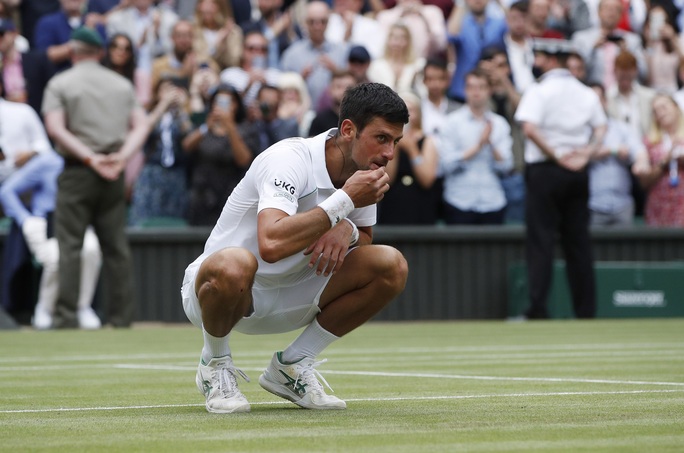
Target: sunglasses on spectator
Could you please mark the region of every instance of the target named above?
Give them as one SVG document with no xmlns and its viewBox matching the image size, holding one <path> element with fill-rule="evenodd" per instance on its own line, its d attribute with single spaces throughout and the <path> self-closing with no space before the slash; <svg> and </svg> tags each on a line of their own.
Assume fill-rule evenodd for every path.
<svg viewBox="0 0 684 453">
<path fill-rule="evenodd" d="M 122 50 L 127 52 L 131 52 L 131 47 L 127 45 L 121 45 L 111 44 L 110 47 L 110 49 L 115 50 Z"/>
<path fill-rule="evenodd" d="M 324 25 L 328 23 L 328 19 L 307 19 L 306 21 L 308 25 L 320 24 Z"/>
<path fill-rule="evenodd" d="M 247 47 L 246 45 L 246 50 L 254 52 L 263 52 L 263 53 L 267 52 L 268 48 L 267 46 L 248 45 Z"/>
</svg>

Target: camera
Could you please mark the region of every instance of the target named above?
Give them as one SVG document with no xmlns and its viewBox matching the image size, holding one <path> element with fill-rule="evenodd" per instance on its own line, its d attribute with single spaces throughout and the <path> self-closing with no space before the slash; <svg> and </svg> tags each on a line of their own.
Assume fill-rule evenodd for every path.
<svg viewBox="0 0 684 453">
<path fill-rule="evenodd" d="M 264 102 L 262 102 L 259 104 L 259 108 L 261 112 L 264 117 L 268 117 L 270 115 L 271 111 L 271 107 L 268 103 Z"/>
<path fill-rule="evenodd" d="M 186 77 L 179 76 L 172 74 L 162 74 L 161 79 L 162 81 L 166 81 L 173 85 L 173 86 L 187 90 L 189 89 L 189 79 Z"/>
</svg>

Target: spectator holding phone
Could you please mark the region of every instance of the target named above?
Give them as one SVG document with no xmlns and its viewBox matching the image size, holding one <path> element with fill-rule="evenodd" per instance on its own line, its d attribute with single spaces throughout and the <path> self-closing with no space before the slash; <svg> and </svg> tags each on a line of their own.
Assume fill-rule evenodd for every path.
<svg viewBox="0 0 684 453">
<path fill-rule="evenodd" d="M 623 14 L 624 6 L 622 0 L 600 0 L 598 7 L 599 26 L 594 27 L 576 32 L 572 38 L 573 45 L 586 62 L 589 82 L 595 82 L 602 83 L 608 92 L 615 85 L 614 64 L 616 56 L 622 51 L 627 50 L 636 57 L 639 77 L 644 80 L 647 74 L 647 66 L 641 39 L 637 34 L 623 30 L 618 27 Z"/>
<path fill-rule="evenodd" d="M 240 180 L 254 157 L 259 151 L 259 142 L 257 132 L 247 120 L 247 115 L 238 91 L 230 85 L 220 84 L 213 92 L 209 100 L 206 122 L 185 137 L 181 145 L 185 152 L 192 154 L 193 164 L 190 181 L 190 196 L 188 210 L 188 220 L 191 225 L 213 225 L 218 218 L 227 198 Z"/>
<path fill-rule="evenodd" d="M 133 194 L 129 217 L 129 225 L 141 225 L 147 220 L 157 217 L 185 218 L 187 214 L 187 157 L 181 147 L 182 141 L 191 128 L 188 112 L 188 92 L 183 86 L 179 86 L 176 79 L 168 78 L 161 81 L 154 94 L 159 101 L 149 115 L 150 133 L 144 147 L 145 162 L 141 173 L 133 189 Z"/>
<path fill-rule="evenodd" d="M 192 24 L 184 20 L 180 20 L 173 26 L 171 36 L 172 46 L 172 50 L 164 55 L 157 58 L 153 61 L 152 68 L 151 85 L 153 89 L 159 86 L 160 80 L 171 76 L 175 77 L 179 80 L 183 80 L 183 87 L 187 89 L 194 73 L 201 66 L 207 65 L 218 71 L 218 65 L 208 55 L 196 54 L 193 49 L 193 39 L 194 33 Z M 158 100 L 153 96 L 150 106 L 156 105 Z"/>
<path fill-rule="evenodd" d="M 299 136 L 299 125 L 295 117 L 283 118 L 279 117 L 278 113 L 282 102 L 282 91 L 277 86 L 265 85 L 260 88 L 256 101 L 249 106 L 250 110 L 249 116 L 259 135 L 259 153 L 282 139 Z"/>
<path fill-rule="evenodd" d="M 677 91 L 678 87 L 677 73 L 680 61 L 684 56 L 680 38 L 675 29 L 673 19 L 662 6 L 654 4 L 648 12 L 642 35 L 645 45 L 648 68 L 648 85 L 653 89 L 671 94 Z"/>
<path fill-rule="evenodd" d="M 189 93 L 190 97 L 189 106 L 191 120 L 194 126 L 198 126 L 205 122 L 207 114 L 207 109 L 211 96 L 219 82 L 219 73 L 213 69 L 207 64 L 200 64 L 199 68 L 194 73 L 190 82 Z"/>
</svg>

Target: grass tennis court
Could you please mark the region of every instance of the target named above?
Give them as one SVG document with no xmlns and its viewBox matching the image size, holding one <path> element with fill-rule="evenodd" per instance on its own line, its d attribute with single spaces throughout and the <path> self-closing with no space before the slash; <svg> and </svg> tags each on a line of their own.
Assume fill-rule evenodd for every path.
<svg viewBox="0 0 684 453">
<path fill-rule="evenodd" d="M 0 331 L 0 451 L 22 452 L 26 451 L 219 452 L 325 452 L 680 452 L 684 451 L 684 319 L 645 320 L 550 321 L 525 323 L 497 322 L 370 323 L 334 344 L 320 357 L 329 359 L 320 369 L 338 396 L 348 401 L 347 411 L 307 411 L 265 392 L 256 381 L 274 351 L 284 348 L 296 335 L 249 336 L 232 334 L 234 362 L 250 376 L 252 383 L 241 382 L 241 389 L 252 404 L 252 414 L 209 415 L 193 381 L 202 341 L 200 332 L 189 325 L 139 325 L 130 330 L 36 332 L 31 330 Z"/>
</svg>

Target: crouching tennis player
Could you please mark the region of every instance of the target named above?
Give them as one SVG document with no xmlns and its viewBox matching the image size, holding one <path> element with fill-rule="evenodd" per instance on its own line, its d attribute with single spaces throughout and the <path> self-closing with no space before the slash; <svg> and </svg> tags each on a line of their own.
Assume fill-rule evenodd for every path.
<svg viewBox="0 0 684 453">
<path fill-rule="evenodd" d="M 319 354 L 334 341 L 368 321 L 403 290 L 407 279 L 408 267 L 403 255 L 392 247 L 372 244 L 372 226 L 376 221 L 376 205 L 389 188 L 385 166 L 393 157 L 409 115 L 405 103 L 393 90 L 383 84 L 367 83 L 348 89 L 342 102 L 338 127 L 309 139 L 293 138 L 278 142 L 256 157 L 243 179 L 231 194 L 200 256 L 186 268 L 182 289 L 183 308 L 191 322 L 203 331 L 204 344 L 196 377 L 197 388 L 205 395 L 207 411 L 217 413 L 249 412 L 250 404 L 238 388 L 237 376 L 247 377 L 233 363 L 229 337 L 233 330 L 247 334 L 274 334 L 306 327 L 297 338 L 283 350 L 275 353 L 258 382 L 266 390 L 307 409 L 346 409 L 345 401 L 325 393 L 322 383 L 328 384 L 317 370 Z"/>
</svg>

